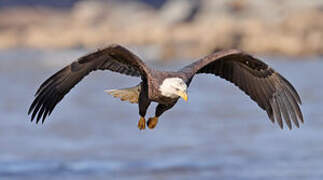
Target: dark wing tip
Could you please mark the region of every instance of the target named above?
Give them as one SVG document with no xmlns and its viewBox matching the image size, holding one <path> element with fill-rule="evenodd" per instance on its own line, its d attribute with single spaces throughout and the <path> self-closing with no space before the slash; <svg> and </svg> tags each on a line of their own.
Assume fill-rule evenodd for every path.
<svg viewBox="0 0 323 180">
<path fill-rule="evenodd" d="M 58 93 L 56 89 L 46 89 L 45 91 L 40 93 L 33 102 L 29 109 L 28 114 L 29 116 L 31 113 L 31 122 L 36 121 L 36 123 L 37 125 L 40 121 L 41 119 L 42 124 L 43 124 L 46 118 L 47 117 L 48 117 L 55 107 L 56 105 L 63 97 L 60 93 Z"/>
<path fill-rule="evenodd" d="M 301 104 L 300 99 L 300 97 L 294 87 L 282 76 L 278 73 L 276 71 L 273 75 L 272 79 L 275 85 L 275 91 L 270 100 L 270 104 L 274 118 L 275 119 L 276 119 L 281 129 L 283 129 L 283 119 L 289 130 L 293 129 L 292 128 L 292 123 L 295 127 L 299 128 L 300 127 L 300 123 L 298 122 L 304 123 L 304 120 L 303 115 L 299 106 Z"/>
<path fill-rule="evenodd" d="M 36 96 L 30 107 L 28 111 L 28 115 L 32 114 L 31 115 L 31 121 L 32 123 L 35 119 L 37 125 L 41 119 L 43 124 L 46 118 L 55 107 L 56 104 L 63 98 L 64 94 L 65 93 L 60 93 L 57 89 L 58 86 L 65 80 L 64 73 L 67 69 L 67 67 L 65 67 L 46 80 L 45 82 L 41 84 L 35 95 Z"/>
<path fill-rule="evenodd" d="M 288 80 L 278 73 L 277 74 L 279 77 L 283 82 L 288 89 L 289 87 L 289 90 L 300 105 L 302 104 L 301 98 L 300 97 L 298 93 L 294 87 Z"/>
</svg>

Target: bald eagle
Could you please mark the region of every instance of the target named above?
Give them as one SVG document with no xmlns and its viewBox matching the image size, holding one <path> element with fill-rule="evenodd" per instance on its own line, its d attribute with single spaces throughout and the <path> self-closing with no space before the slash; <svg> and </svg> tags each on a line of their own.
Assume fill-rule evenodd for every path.
<svg viewBox="0 0 323 180">
<path fill-rule="evenodd" d="M 151 102 L 158 102 L 154 116 L 147 121 L 147 126 L 152 129 L 157 125 L 158 119 L 164 112 L 172 108 L 181 97 L 187 102 L 187 89 L 195 75 L 204 73 L 216 75 L 236 85 L 261 107 L 267 114 L 272 122 L 277 122 L 283 130 L 283 118 L 289 129 L 292 129 L 292 121 L 296 127 L 299 127 L 299 122 L 303 122 L 303 116 L 299 106 L 301 100 L 295 88 L 282 76 L 262 61 L 250 55 L 235 49 L 216 52 L 200 59 L 193 63 L 175 72 L 164 72 L 151 69 L 137 56 L 124 47 L 116 44 L 113 44 L 105 48 L 81 57 L 56 73 L 42 83 L 35 95 L 35 99 L 31 105 L 28 114 L 32 113 L 31 118 L 32 122 L 37 114 L 36 123 L 42 119 L 42 123 L 44 123 L 45 118 L 50 115 L 54 108 L 71 89 L 87 75 L 92 71 L 101 70 L 108 70 L 131 76 L 141 77 L 141 82 L 136 86 L 131 88 L 111 90 L 106 91 L 115 97 L 134 103 L 138 103 L 140 119 L 138 122 L 138 129 L 143 130 L 146 126 L 145 114 Z"/>
</svg>

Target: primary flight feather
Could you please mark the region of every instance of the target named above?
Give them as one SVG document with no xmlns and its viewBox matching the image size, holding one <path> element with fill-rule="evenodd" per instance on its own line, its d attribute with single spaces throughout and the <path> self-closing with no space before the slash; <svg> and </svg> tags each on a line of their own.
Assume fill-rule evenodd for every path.
<svg viewBox="0 0 323 180">
<path fill-rule="evenodd" d="M 292 130 L 292 122 L 297 128 L 303 121 L 303 116 L 299 106 L 301 104 L 301 100 L 295 88 L 282 76 L 262 61 L 251 56 L 239 50 L 230 50 L 217 52 L 200 59 L 176 72 L 164 72 L 151 69 L 138 57 L 124 47 L 114 44 L 105 48 L 84 56 L 73 62 L 53 75 L 40 86 L 35 95 L 35 99 L 31 105 L 28 114 L 31 114 L 32 122 L 36 117 L 36 124 L 40 121 L 44 122 L 45 118 L 50 115 L 54 108 L 73 87 L 92 71 L 101 70 L 108 70 L 126 75 L 140 77 L 142 81 L 135 87 L 117 90 L 109 90 L 108 93 L 123 100 L 126 100 L 132 103 L 138 103 L 140 118 L 138 125 L 138 129 L 145 129 L 147 123 L 149 128 L 153 128 L 157 125 L 158 119 L 163 113 L 173 107 L 181 96 L 187 102 L 187 89 L 195 75 L 204 73 L 213 74 L 233 83 L 237 86 L 255 101 L 262 109 L 266 111 L 271 121 L 277 122 L 282 129 L 285 123 Z M 146 124 L 145 116 L 147 109 L 151 102 L 157 102 L 155 117 L 149 118 Z"/>
</svg>

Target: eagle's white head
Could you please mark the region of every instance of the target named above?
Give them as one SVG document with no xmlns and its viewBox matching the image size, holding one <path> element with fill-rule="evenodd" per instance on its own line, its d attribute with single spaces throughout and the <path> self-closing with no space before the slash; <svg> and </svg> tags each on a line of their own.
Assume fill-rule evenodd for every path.
<svg viewBox="0 0 323 180">
<path fill-rule="evenodd" d="M 176 77 L 172 78 L 166 78 L 162 83 L 159 88 L 160 91 L 163 96 L 171 98 L 175 98 L 182 97 L 186 102 L 187 100 L 187 92 L 186 94 L 187 87 L 186 83 L 183 80 L 183 79 Z"/>
</svg>

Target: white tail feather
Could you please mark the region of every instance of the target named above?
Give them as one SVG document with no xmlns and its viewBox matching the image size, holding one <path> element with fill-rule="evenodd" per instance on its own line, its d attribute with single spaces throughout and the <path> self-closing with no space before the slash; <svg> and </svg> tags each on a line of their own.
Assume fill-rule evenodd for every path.
<svg viewBox="0 0 323 180">
<path fill-rule="evenodd" d="M 114 97 L 118 98 L 122 101 L 129 101 L 131 103 L 138 103 L 139 96 L 141 88 L 140 84 L 134 87 L 121 89 L 104 90 L 106 92 Z"/>
</svg>

